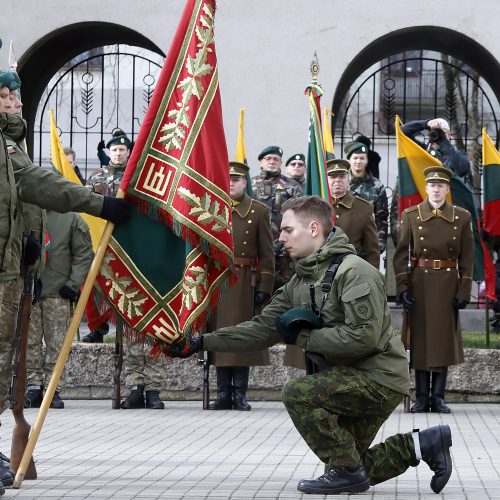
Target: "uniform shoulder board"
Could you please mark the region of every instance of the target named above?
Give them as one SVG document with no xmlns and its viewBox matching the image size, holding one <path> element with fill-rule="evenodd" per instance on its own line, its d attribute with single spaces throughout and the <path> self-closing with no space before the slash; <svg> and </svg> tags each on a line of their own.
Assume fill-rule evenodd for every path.
<svg viewBox="0 0 500 500">
<path fill-rule="evenodd" d="M 364 203 L 373 207 L 373 204 L 369 201 L 363 198 L 357 193 L 353 193 L 355 199 L 360 201 Z"/>
<path fill-rule="evenodd" d="M 454 208 L 456 211 L 465 213 L 470 214 L 470 210 L 469 212 L 468 210 L 458 206 L 454 205 Z"/>
<path fill-rule="evenodd" d="M 255 205 L 259 208 L 268 210 L 269 209 L 268 205 L 263 202 L 260 201 L 252 198 L 252 204 Z"/>
<path fill-rule="evenodd" d="M 418 205 L 414 205 L 414 206 L 406 208 L 407 209 L 404 209 L 403 213 L 409 213 L 413 211 L 416 211 L 418 209 Z"/>
</svg>

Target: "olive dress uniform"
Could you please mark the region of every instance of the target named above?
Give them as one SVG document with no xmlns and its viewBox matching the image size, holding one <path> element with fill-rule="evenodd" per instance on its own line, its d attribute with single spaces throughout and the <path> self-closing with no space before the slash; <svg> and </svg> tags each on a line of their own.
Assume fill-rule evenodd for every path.
<svg viewBox="0 0 500 500">
<path fill-rule="evenodd" d="M 415 307 L 410 311 L 409 319 L 411 346 L 411 365 L 416 371 L 417 403 L 423 403 L 427 412 L 430 375 L 433 371 L 432 403 L 442 407 L 446 380 L 446 367 L 460 363 L 464 360 L 458 311 L 454 306 L 455 298 L 470 302 L 473 265 L 473 237 L 470 212 L 445 202 L 439 209 L 435 209 L 427 199 L 418 205 L 405 210 L 402 215 L 397 248 L 394 257 L 398 296 L 408 290 L 415 299 Z M 410 284 L 407 273 L 408 250 L 410 245 L 413 269 Z M 431 167 L 435 169 L 444 170 L 451 176 L 452 172 L 442 167 Z M 443 406 L 442 412 L 450 411 Z M 434 411 L 441 411 L 438 407 Z"/>
</svg>

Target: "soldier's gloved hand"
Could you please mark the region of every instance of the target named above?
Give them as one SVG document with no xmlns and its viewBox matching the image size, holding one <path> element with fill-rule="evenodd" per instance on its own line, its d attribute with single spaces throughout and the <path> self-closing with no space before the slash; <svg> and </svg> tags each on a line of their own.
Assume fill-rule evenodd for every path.
<svg viewBox="0 0 500 500">
<path fill-rule="evenodd" d="M 111 196 L 104 196 L 104 200 L 103 205 L 101 212 L 100 217 L 109 221 L 115 224 L 118 224 L 126 222 L 131 219 L 131 214 L 130 203 L 125 199 L 116 198 Z"/>
<path fill-rule="evenodd" d="M 296 324 L 292 327 L 286 327 L 282 322 L 280 317 L 275 317 L 274 320 L 277 332 L 283 340 L 286 345 L 292 345 L 296 344 L 297 338 L 300 331 L 300 327 Z"/>
<path fill-rule="evenodd" d="M 24 264 L 28 266 L 34 265 L 40 257 L 41 255 L 42 244 L 31 234 L 27 236 L 24 251 Z"/>
<path fill-rule="evenodd" d="M 99 152 L 105 149 L 105 142 L 106 141 L 102 140 L 98 143 L 97 147 L 97 151 Z"/>
<path fill-rule="evenodd" d="M 401 291 L 400 297 L 399 295 L 400 301 L 403 305 L 404 309 L 407 311 L 414 309 L 416 302 L 415 298 L 406 290 L 402 292 Z"/>
<path fill-rule="evenodd" d="M 382 254 L 386 249 L 386 244 L 382 242 L 379 242 L 379 253 Z"/>
<path fill-rule="evenodd" d="M 170 348 L 170 352 L 173 358 L 180 358 L 184 359 L 189 357 L 203 349 L 203 336 L 192 336 L 189 344 L 182 346 L 178 343 L 174 343 Z"/>
<path fill-rule="evenodd" d="M 480 230 L 480 235 L 481 239 L 485 242 L 488 242 L 490 238 L 490 237 L 489 233 L 482 228 Z"/>
<path fill-rule="evenodd" d="M 41 295 L 43 287 L 43 284 L 40 278 L 38 278 L 34 280 L 33 289 L 32 304 L 35 305 L 38 301 Z"/>
<path fill-rule="evenodd" d="M 70 300 L 75 300 L 78 296 L 78 291 L 75 291 L 69 287 L 65 285 L 63 285 L 59 290 L 59 295 L 63 298 Z"/>
<path fill-rule="evenodd" d="M 469 302 L 463 299 L 462 299 L 455 297 L 453 303 L 453 307 L 457 310 L 463 309 L 467 306 Z"/>
<path fill-rule="evenodd" d="M 270 295 L 264 292 L 255 291 L 254 300 L 255 305 L 260 305 L 267 301 L 270 297 Z"/>
</svg>

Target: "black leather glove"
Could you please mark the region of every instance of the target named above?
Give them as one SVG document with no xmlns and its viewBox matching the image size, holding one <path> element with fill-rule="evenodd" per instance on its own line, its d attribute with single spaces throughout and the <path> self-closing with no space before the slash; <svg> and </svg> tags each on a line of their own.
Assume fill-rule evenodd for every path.
<svg viewBox="0 0 500 500">
<path fill-rule="evenodd" d="M 125 199 L 121 199 L 110 196 L 104 196 L 104 200 L 103 205 L 100 216 L 102 218 L 108 220 L 113 223 L 116 224 L 127 222 L 131 217 L 130 203 Z"/>
<path fill-rule="evenodd" d="M 99 152 L 105 149 L 105 142 L 106 141 L 102 140 L 98 143 L 97 147 L 97 151 Z"/>
<path fill-rule="evenodd" d="M 255 305 L 260 305 L 267 301 L 270 297 L 270 295 L 264 292 L 255 291 L 254 300 Z"/>
<path fill-rule="evenodd" d="M 41 252 L 42 246 L 40 242 L 31 234 L 27 236 L 24 251 L 24 259 L 23 263 L 28 266 L 34 265 L 41 256 Z"/>
<path fill-rule="evenodd" d="M 282 322 L 280 317 L 275 317 L 274 320 L 277 332 L 283 340 L 286 345 L 292 345 L 296 344 L 297 338 L 300 331 L 300 326 L 296 325 L 292 327 L 286 327 Z"/>
<path fill-rule="evenodd" d="M 467 306 L 469 302 L 463 299 L 458 298 L 454 298 L 453 305 L 453 307 L 457 310 L 463 309 Z"/>
<path fill-rule="evenodd" d="M 407 311 L 413 310 L 416 302 L 414 297 L 406 290 L 402 292 L 401 291 L 400 297 L 399 295 L 400 301 L 403 305 L 404 309 Z"/>
<path fill-rule="evenodd" d="M 488 242 L 490 238 L 490 237 L 489 233 L 482 228 L 480 230 L 480 235 L 481 239 L 485 242 Z"/>
<path fill-rule="evenodd" d="M 65 285 L 63 285 L 59 290 L 59 295 L 63 298 L 70 300 L 75 300 L 78 296 L 78 291 L 75 291 L 69 287 Z"/>
<path fill-rule="evenodd" d="M 43 288 L 43 284 L 40 278 L 38 278 L 34 280 L 33 289 L 32 303 L 33 305 L 37 303 L 41 295 Z"/>
<path fill-rule="evenodd" d="M 183 346 L 178 343 L 174 343 L 170 348 L 170 352 L 173 358 L 180 358 L 184 359 L 189 357 L 203 349 L 203 336 L 193 336 L 190 341 L 189 345 L 185 345 Z"/>
</svg>

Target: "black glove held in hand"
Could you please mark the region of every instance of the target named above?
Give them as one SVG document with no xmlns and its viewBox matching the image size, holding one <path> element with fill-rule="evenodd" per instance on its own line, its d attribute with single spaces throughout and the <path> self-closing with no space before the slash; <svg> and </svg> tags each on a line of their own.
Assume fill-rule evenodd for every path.
<svg viewBox="0 0 500 500">
<path fill-rule="evenodd" d="M 70 300 L 75 300 L 78 296 L 78 292 L 73 290 L 69 287 L 65 285 L 63 285 L 59 290 L 59 295 L 63 298 Z"/>
<path fill-rule="evenodd" d="M 28 266 L 34 265 L 40 257 L 41 255 L 42 244 L 31 234 L 27 236 L 24 251 L 24 264 Z"/>
<path fill-rule="evenodd" d="M 97 150 L 98 152 L 104 150 L 105 148 L 105 142 L 106 141 L 102 140 L 98 143 L 97 148 Z"/>
<path fill-rule="evenodd" d="M 180 358 L 184 359 L 189 357 L 203 349 L 203 337 L 192 337 L 189 344 L 183 347 L 178 343 L 173 344 L 170 348 L 170 352 L 173 358 Z"/>
<path fill-rule="evenodd" d="M 262 304 L 267 301 L 270 297 L 270 295 L 264 292 L 255 291 L 254 299 L 255 305 L 259 305 Z"/>
<path fill-rule="evenodd" d="M 110 196 L 104 196 L 104 200 L 103 205 L 101 212 L 100 217 L 109 221 L 115 224 L 118 224 L 126 222 L 131 219 L 130 203 L 125 199 L 121 199 Z"/>
<path fill-rule="evenodd" d="M 280 317 L 275 317 L 274 320 L 277 332 L 283 340 L 286 345 L 292 345 L 296 344 L 297 338 L 300 331 L 300 326 L 289 327 L 287 328 L 282 322 Z"/>
<path fill-rule="evenodd" d="M 403 305 L 404 309 L 407 311 L 414 309 L 415 305 L 416 302 L 414 297 L 406 290 L 402 292 L 401 291 L 400 297 L 399 295 L 400 300 Z"/>
<path fill-rule="evenodd" d="M 453 305 L 453 307 L 457 310 L 463 309 L 467 306 L 469 302 L 463 299 L 458 298 L 454 298 Z"/>
<path fill-rule="evenodd" d="M 37 303 L 41 295 L 43 287 L 43 284 L 40 278 L 38 278 L 34 280 L 33 289 L 32 303 L 33 305 Z"/>
</svg>

